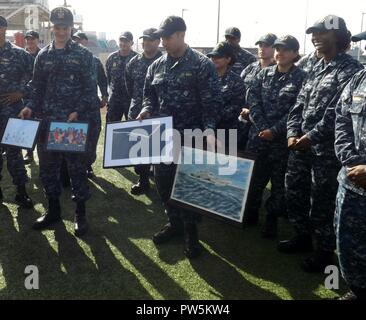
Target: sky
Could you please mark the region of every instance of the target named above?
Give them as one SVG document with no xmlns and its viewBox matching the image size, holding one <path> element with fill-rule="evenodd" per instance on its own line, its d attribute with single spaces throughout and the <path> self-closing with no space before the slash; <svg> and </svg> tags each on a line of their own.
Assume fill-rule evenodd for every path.
<svg viewBox="0 0 366 320">
<path fill-rule="evenodd" d="M 279 36 L 289 34 L 295 36 L 301 44 L 301 52 L 310 52 L 313 48 L 309 36 L 305 39 L 305 33 L 306 25 L 310 26 L 317 20 L 329 14 L 337 14 L 346 20 L 349 30 L 354 34 L 361 32 L 361 23 L 362 15 L 364 11 L 364 30 L 366 30 L 366 0 L 350 0 L 346 1 L 336 0 L 262 0 L 258 1 L 236 0 L 221 0 L 220 40 L 222 40 L 226 28 L 233 26 L 239 27 L 242 32 L 242 47 L 253 47 L 256 41 L 264 34 L 271 32 Z M 136 38 L 141 35 L 143 30 L 152 27 L 158 27 L 163 19 L 170 15 L 181 15 L 184 8 L 184 18 L 187 24 L 187 43 L 192 46 L 214 46 L 217 41 L 218 0 L 105 0 L 101 1 L 89 0 L 68 0 L 68 4 L 72 6 L 76 13 L 82 15 L 84 20 L 84 31 L 90 31 L 107 32 L 107 39 L 117 39 L 119 34 L 123 31 L 128 30 L 132 32 Z M 50 9 L 63 4 L 63 0 L 49 0 Z"/>
</svg>

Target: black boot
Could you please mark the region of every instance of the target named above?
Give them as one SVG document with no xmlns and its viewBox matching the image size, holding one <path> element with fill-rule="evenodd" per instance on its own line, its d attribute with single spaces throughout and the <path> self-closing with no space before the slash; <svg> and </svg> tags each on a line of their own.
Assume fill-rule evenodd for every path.
<svg viewBox="0 0 366 320">
<path fill-rule="evenodd" d="M 87 178 L 90 179 L 94 179 L 95 177 L 95 176 L 92 166 L 88 166 L 87 171 Z"/>
<path fill-rule="evenodd" d="M 74 228 L 75 233 L 74 233 L 76 237 L 81 237 L 85 235 L 88 231 L 89 230 L 89 226 L 86 217 L 86 213 L 85 202 L 78 202 L 76 211 L 75 215 L 75 219 Z"/>
<path fill-rule="evenodd" d="M 27 194 L 25 186 L 18 186 L 17 189 L 17 193 L 15 198 L 15 202 L 21 207 L 27 209 L 31 209 L 34 207 L 33 203 L 31 199 Z"/>
<path fill-rule="evenodd" d="M 183 235 L 183 227 L 181 223 L 172 221 L 165 225 L 162 229 L 162 230 L 157 233 L 153 236 L 153 241 L 155 245 L 161 245 L 166 243 L 174 239 Z"/>
<path fill-rule="evenodd" d="M 184 230 L 185 242 L 185 248 L 184 253 L 188 259 L 194 259 L 198 258 L 201 254 L 202 248 L 199 242 L 198 235 L 197 225 L 194 223 L 186 223 L 185 226 Z"/>
<path fill-rule="evenodd" d="M 33 153 L 32 151 L 28 151 L 24 159 L 24 163 L 25 165 L 29 165 L 33 163 L 34 161 Z"/>
<path fill-rule="evenodd" d="M 329 252 L 325 251 L 317 250 L 313 255 L 303 261 L 302 268 L 305 272 L 310 273 L 324 273 L 324 272 L 327 267 L 335 264 L 334 257 L 334 252 Z"/>
<path fill-rule="evenodd" d="M 273 217 L 267 217 L 262 232 L 262 237 L 265 239 L 273 239 L 277 238 L 278 232 L 278 223 L 277 218 Z"/>
<path fill-rule="evenodd" d="M 291 254 L 309 252 L 313 251 L 313 246 L 312 239 L 310 235 L 299 235 L 289 240 L 279 242 L 278 249 L 281 253 Z"/>
<path fill-rule="evenodd" d="M 61 209 L 59 199 L 53 200 L 54 199 L 49 199 L 49 208 L 46 214 L 39 218 L 33 226 L 34 231 L 35 230 L 43 230 L 60 221 L 61 221 Z"/>
<path fill-rule="evenodd" d="M 131 190 L 131 194 L 137 196 L 145 194 L 150 190 L 150 184 L 148 179 L 141 179 L 141 177 L 139 181 L 136 185 L 132 186 Z"/>
</svg>

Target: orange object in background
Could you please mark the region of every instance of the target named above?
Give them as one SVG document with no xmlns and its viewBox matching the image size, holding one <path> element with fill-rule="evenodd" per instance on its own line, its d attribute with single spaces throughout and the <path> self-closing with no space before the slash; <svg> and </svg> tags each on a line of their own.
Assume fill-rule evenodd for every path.
<svg viewBox="0 0 366 320">
<path fill-rule="evenodd" d="M 24 34 L 20 32 L 16 32 L 18 33 L 14 33 L 14 41 L 15 45 L 17 45 L 19 47 L 23 48 L 25 47 L 25 43 Z"/>
</svg>

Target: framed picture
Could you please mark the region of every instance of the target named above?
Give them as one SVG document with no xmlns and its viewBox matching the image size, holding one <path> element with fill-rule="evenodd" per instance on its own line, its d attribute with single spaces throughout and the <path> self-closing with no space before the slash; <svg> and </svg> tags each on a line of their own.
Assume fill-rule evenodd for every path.
<svg viewBox="0 0 366 320">
<path fill-rule="evenodd" d="M 49 127 L 46 148 L 47 151 L 54 152 L 58 152 L 83 153 L 87 151 L 89 124 L 80 122 L 63 122 L 51 121 Z"/>
<path fill-rule="evenodd" d="M 245 209 L 248 195 L 250 188 L 255 162 L 254 157 L 250 155 L 246 158 L 239 158 L 191 148 L 183 147 L 176 174 L 170 202 L 173 205 L 190 210 L 238 225 L 243 223 Z"/>
<path fill-rule="evenodd" d="M 34 150 L 37 142 L 37 137 L 39 132 L 41 121 L 37 120 L 23 120 L 15 118 L 9 118 L 1 139 L 1 145 L 22 148 L 20 149 Z"/>
<path fill-rule="evenodd" d="M 103 165 L 105 169 L 121 167 L 127 167 L 145 164 L 152 164 L 169 163 L 173 162 L 173 121 L 172 117 L 165 117 L 161 118 L 154 118 L 141 121 L 130 121 L 114 123 L 107 123 L 106 127 L 104 157 Z"/>
</svg>

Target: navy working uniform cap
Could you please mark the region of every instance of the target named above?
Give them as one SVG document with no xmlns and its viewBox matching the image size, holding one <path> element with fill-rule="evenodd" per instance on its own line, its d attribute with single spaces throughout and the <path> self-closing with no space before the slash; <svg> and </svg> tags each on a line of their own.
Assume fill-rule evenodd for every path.
<svg viewBox="0 0 366 320">
<path fill-rule="evenodd" d="M 347 26 L 345 21 L 344 19 L 334 15 L 329 15 L 316 22 L 315 23 L 312 27 L 308 28 L 306 31 L 307 34 L 311 34 L 315 32 L 324 32 L 334 30 L 338 30 L 342 32 L 348 32 Z"/>
<path fill-rule="evenodd" d="M 88 37 L 87 36 L 84 32 L 80 31 L 76 32 L 72 37 L 74 39 L 84 40 L 88 41 Z"/>
<path fill-rule="evenodd" d="M 39 39 L 39 33 L 35 31 L 32 30 L 27 32 L 26 31 L 25 38 L 30 38 Z"/>
<path fill-rule="evenodd" d="M 59 7 L 57 8 L 56 8 L 51 11 L 51 15 L 50 20 L 53 25 L 57 25 L 72 26 L 74 25 L 74 18 L 72 12 L 68 9 L 64 7 Z"/>
<path fill-rule="evenodd" d="M 300 45 L 298 41 L 295 37 L 288 35 L 287 36 L 281 37 L 276 40 L 273 45 L 274 48 L 281 46 L 285 48 L 285 49 L 297 51 L 300 49 Z"/>
<path fill-rule="evenodd" d="M 364 40 L 366 40 L 366 31 L 364 32 L 363 32 L 352 37 L 352 41 L 354 42 L 358 42 Z"/>
<path fill-rule="evenodd" d="M 123 39 L 127 40 L 132 42 L 133 40 L 133 36 L 131 32 L 127 31 L 123 32 L 122 32 L 119 38 L 120 40 Z"/>
<path fill-rule="evenodd" d="M 228 28 L 225 32 L 225 37 L 233 37 L 237 39 L 241 39 L 241 32 L 238 28 L 234 27 L 230 27 L 232 28 Z"/>
<path fill-rule="evenodd" d="M 261 37 L 254 45 L 265 44 L 269 46 L 273 46 L 274 42 L 277 40 L 277 36 L 273 34 L 269 33 Z"/>
<path fill-rule="evenodd" d="M 159 28 L 156 33 L 157 36 L 162 37 L 168 37 L 172 35 L 177 32 L 185 32 L 187 28 L 185 22 L 181 17 L 175 16 L 170 16 L 162 22 Z"/>
<path fill-rule="evenodd" d="M 144 29 L 143 34 L 140 38 L 141 39 L 152 40 L 152 41 L 161 39 L 157 33 L 157 29 L 155 28 L 151 28 L 146 30 L 145 31 Z"/>
</svg>

